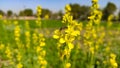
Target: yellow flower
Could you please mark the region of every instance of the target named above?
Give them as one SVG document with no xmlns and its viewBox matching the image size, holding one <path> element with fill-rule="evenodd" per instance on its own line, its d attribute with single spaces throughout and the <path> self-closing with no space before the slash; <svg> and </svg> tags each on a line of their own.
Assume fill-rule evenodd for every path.
<svg viewBox="0 0 120 68">
<path fill-rule="evenodd" d="M 94 2 L 98 2 L 98 0 L 91 0 Z"/>
<path fill-rule="evenodd" d="M 37 6 L 37 10 L 36 8 L 38 15 L 41 15 L 42 10 L 41 6 Z"/>
<path fill-rule="evenodd" d="M 46 65 L 47 63 L 47 61 L 46 60 L 42 60 L 41 63 L 42 65 Z"/>
<path fill-rule="evenodd" d="M 41 48 L 38 46 L 37 45 L 36 52 L 38 53 L 43 49 Z"/>
<path fill-rule="evenodd" d="M 75 46 L 71 43 L 68 43 L 69 49 L 73 49 L 74 47 Z"/>
<path fill-rule="evenodd" d="M 40 61 L 44 59 L 40 56 L 38 56 L 38 60 L 40 60 Z"/>
<path fill-rule="evenodd" d="M 110 62 L 113 67 L 117 68 L 118 65 L 114 59 L 110 59 Z"/>
<path fill-rule="evenodd" d="M 71 64 L 70 63 L 66 63 L 66 67 L 64 68 L 70 68 L 71 66 Z"/>
<path fill-rule="evenodd" d="M 4 48 L 5 45 L 4 44 L 0 44 L 0 50 Z"/>
<path fill-rule="evenodd" d="M 6 51 L 5 52 L 8 58 L 11 59 L 12 58 L 12 54 L 10 48 L 8 47 L 6 47 Z"/>
<path fill-rule="evenodd" d="M 108 45 L 108 48 L 107 46 L 105 50 L 108 52 L 110 51 L 110 47 Z"/>
<path fill-rule="evenodd" d="M 59 42 L 61 43 L 65 43 L 65 40 L 62 38 L 60 38 Z"/>
<path fill-rule="evenodd" d="M 116 55 L 112 53 L 111 52 L 110 57 L 115 59 L 116 57 Z"/>
<path fill-rule="evenodd" d="M 38 37 L 36 33 L 33 33 L 33 37 L 32 37 L 34 45 L 35 44 L 36 44 L 38 40 Z"/>
<path fill-rule="evenodd" d="M 67 4 L 65 8 L 67 12 L 72 10 L 71 9 L 71 8 L 69 4 Z"/>
<path fill-rule="evenodd" d="M 23 68 L 23 65 L 20 63 L 18 63 L 17 66 L 17 68 Z"/>
<path fill-rule="evenodd" d="M 49 19 L 49 15 L 47 13 L 47 16 L 46 14 L 44 18 L 47 20 Z"/>
<path fill-rule="evenodd" d="M 90 51 L 93 55 L 94 53 L 94 47 L 90 47 Z"/>
<path fill-rule="evenodd" d="M 55 39 L 58 39 L 60 37 L 57 35 L 53 35 L 54 40 Z"/>
<path fill-rule="evenodd" d="M 40 46 L 45 46 L 45 42 L 40 42 Z"/>
<path fill-rule="evenodd" d="M 118 65 L 115 59 L 116 59 L 116 55 L 112 53 L 110 55 L 110 62 L 112 67 L 113 65 L 113 68 L 117 68 L 118 66 Z"/>
<path fill-rule="evenodd" d="M 43 55 L 41 56 L 45 56 L 46 55 L 46 51 L 44 49 L 41 54 Z"/>
<path fill-rule="evenodd" d="M 27 37 L 30 37 L 30 32 L 28 31 L 26 31 L 25 34 Z"/>
<path fill-rule="evenodd" d="M 0 13 L 0 18 L 2 18 L 2 15 Z"/>
<path fill-rule="evenodd" d="M 22 57 L 19 53 L 17 56 L 17 60 L 20 61 Z"/>
<path fill-rule="evenodd" d="M 14 24 L 17 25 L 18 25 L 18 21 L 14 21 Z"/>
</svg>

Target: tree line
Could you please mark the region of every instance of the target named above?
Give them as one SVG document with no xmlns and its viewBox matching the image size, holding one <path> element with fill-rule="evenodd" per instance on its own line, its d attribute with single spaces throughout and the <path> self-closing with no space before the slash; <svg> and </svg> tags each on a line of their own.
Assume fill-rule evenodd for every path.
<svg viewBox="0 0 120 68">
<path fill-rule="evenodd" d="M 76 4 L 70 4 L 71 8 L 72 8 L 71 12 L 73 16 L 74 19 L 81 20 L 86 20 L 89 18 L 87 18 L 90 14 L 91 10 L 90 12 L 90 7 L 88 6 L 86 6 L 75 3 Z M 36 14 L 34 14 L 32 9 L 26 8 L 28 9 L 25 9 L 19 12 L 19 14 L 15 14 L 10 10 L 8 10 L 6 14 L 4 11 L 0 10 L 0 14 L 4 16 L 4 15 L 8 17 L 15 16 L 36 16 Z M 114 14 L 116 12 L 117 8 L 115 4 L 111 2 L 109 2 L 103 9 L 99 9 L 103 12 L 103 15 L 102 20 L 107 20 L 107 19 L 110 14 Z M 62 17 L 64 13 L 64 12 L 61 11 L 61 10 L 55 13 L 54 14 L 51 10 L 47 9 L 44 9 L 43 7 L 42 12 L 41 18 L 42 17 L 43 18 L 47 15 L 48 15 L 50 19 L 62 19 Z M 114 20 L 120 20 L 120 10 L 118 14 L 117 15 L 117 16 L 114 17 Z"/>
</svg>

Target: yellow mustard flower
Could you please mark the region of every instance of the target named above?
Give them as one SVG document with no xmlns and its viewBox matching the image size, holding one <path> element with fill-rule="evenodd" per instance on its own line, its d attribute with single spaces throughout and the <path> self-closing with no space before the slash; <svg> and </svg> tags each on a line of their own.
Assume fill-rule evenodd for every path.
<svg viewBox="0 0 120 68">
<path fill-rule="evenodd" d="M 66 63 L 66 67 L 64 68 L 70 68 L 71 67 L 71 63 Z"/>
<path fill-rule="evenodd" d="M 65 43 L 65 40 L 62 38 L 60 38 L 59 42 L 61 43 Z"/>
<path fill-rule="evenodd" d="M 20 63 L 18 63 L 17 66 L 17 68 L 23 68 L 23 65 Z"/>
</svg>

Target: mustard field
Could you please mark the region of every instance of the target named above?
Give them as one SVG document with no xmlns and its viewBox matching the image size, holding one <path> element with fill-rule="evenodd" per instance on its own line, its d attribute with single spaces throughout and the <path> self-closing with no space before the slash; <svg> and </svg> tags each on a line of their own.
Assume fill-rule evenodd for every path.
<svg viewBox="0 0 120 68">
<path fill-rule="evenodd" d="M 68 3 L 65 7 L 65 13 L 62 20 L 52 20 L 46 19 L 48 20 L 42 20 L 40 16 L 42 13 L 42 7 L 40 6 L 37 7 L 37 19 L 35 20 L 16 20 L 2 19 L 2 15 L 0 21 L 0 68 L 120 68 L 120 22 L 114 22 L 112 21 L 113 15 L 109 16 L 107 21 L 103 21 L 101 20 L 102 16 L 102 12 L 99 9 L 98 0 L 92 0 L 91 13 L 91 15 L 87 18 L 90 20 L 86 21 L 80 21 L 74 20 L 71 12 L 71 8 L 69 4 Z"/>
</svg>

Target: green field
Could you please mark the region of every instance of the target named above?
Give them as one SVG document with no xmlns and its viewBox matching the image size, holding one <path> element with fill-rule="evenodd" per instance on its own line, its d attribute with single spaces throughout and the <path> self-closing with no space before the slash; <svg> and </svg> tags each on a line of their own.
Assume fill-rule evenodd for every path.
<svg viewBox="0 0 120 68">
<path fill-rule="evenodd" d="M 45 41 L 46 45 L 44 48 L 46 50 L 46 54 L 45 58 L 47 62 L 47 68 L 62 68 L 63 65 L 61 60 L 59 59 L 57 45 L 57 40 L 56 40 L 52 38 L 54 30 L 59 29 L 62 27 L 67 26 L 64 24 L 59 20 L 42 20 L 42 24 L 40 28 L 35 22 L 35 20 L 28 20 L 29 23 L 28 24 L 30 28 L 29 30 L 30 34 L 30 38 L 29 36 L 30 42 L 30 48 L 28 49 L 24 47 L 27 43 L 26 42 L 26 38 L 25 33 L 27 30 L 26 25 L 26 21 L 22 20 L 17 20 L 20 28 L 20 43 L 23 47 L 22 46 L 20 50 L 18 47 L 18 51 L 23 54 L 21 54 L 22 56 L 21 63 L 23 64 L 24 68 L 39 68 L 39 64 L 37 62 L 37 53 L 36 55 L 34 47 L 37 46 L 38 42 L 37 44 L 33 44 L 33 40 L 32 38 L 33 32 L 34 34 L 36 29 L 37 31 L 37 33 L 43 33 L 45 37 Z M 14 30 L 16 26 L 14 25 L 14 21 L 16 20 L 6 20 L 6 23 L 4 20 L 0 20 L 0 45 L 4 44 L 5 47 L 2 50 L 0 46 L 0 68 L 2 65 L 2 68 L 16 68 L 15 66 L 17 65 L 18 61 L 16 60 L 17 56 L 16 58 L 17 52 L 16 54 L 15 49 L 17 49 L 17 45 L 15 41 Z M 118 68 L 120 68 L 120 23 L 113 23 L 111 27 L 107 28 L 107 22 L 103 22 L 99 25 L 105 27 L 106 34 L 108 30 L 110 33 L 111 31 L 111 35 L 106 35 L 107 39 L 105 39 L 105 44 L 101 45 L 101 47 L 100 49 L 94 58 L 95 58 L 93 62 L 95 63 L 93 64 L 91 64 L 95 66 L 95 65 L 99 66 L 96 68 L 108 68 L 106 67 L 110 65 L 108 64 L 104 65 L 103 60 L 108 59 L 109 53 L 105 52 L 105 48 L 107 47 L 106 43 L 107 41 L 111 41 L 112 45 L 110 45 L 111 52 L 115 53 L 117 55 L 116 60 L 118 64 Z M 89 68 L 88 65 L 89 67 L 91 57 L 90 54 L 87 54 L 87 48 L 86 50 L 82 50 L 85 48 L 81 45 L 81 47 L 80 48 L 76 46 L 75 47 L 72 51 L 71 54 L 69 62 L 71 62 L 71 68 Z M 6 55 L 5 50 L 6 52 L 6 47 L 7 47 L 9 46 L 12 53 L 13 61 L 15 62 L 13 66 L 12 64 L 11 66 L 9 58 Z M 81 22 L 79 23 L 83 23 L 83 32 L 84 32 L 87 22 Z M 83 38 L 81 37 L 79 42 L 81 42 Z M 97 61 L 98 63 L 97 65 L 96 63 Z"/>
</svg>

